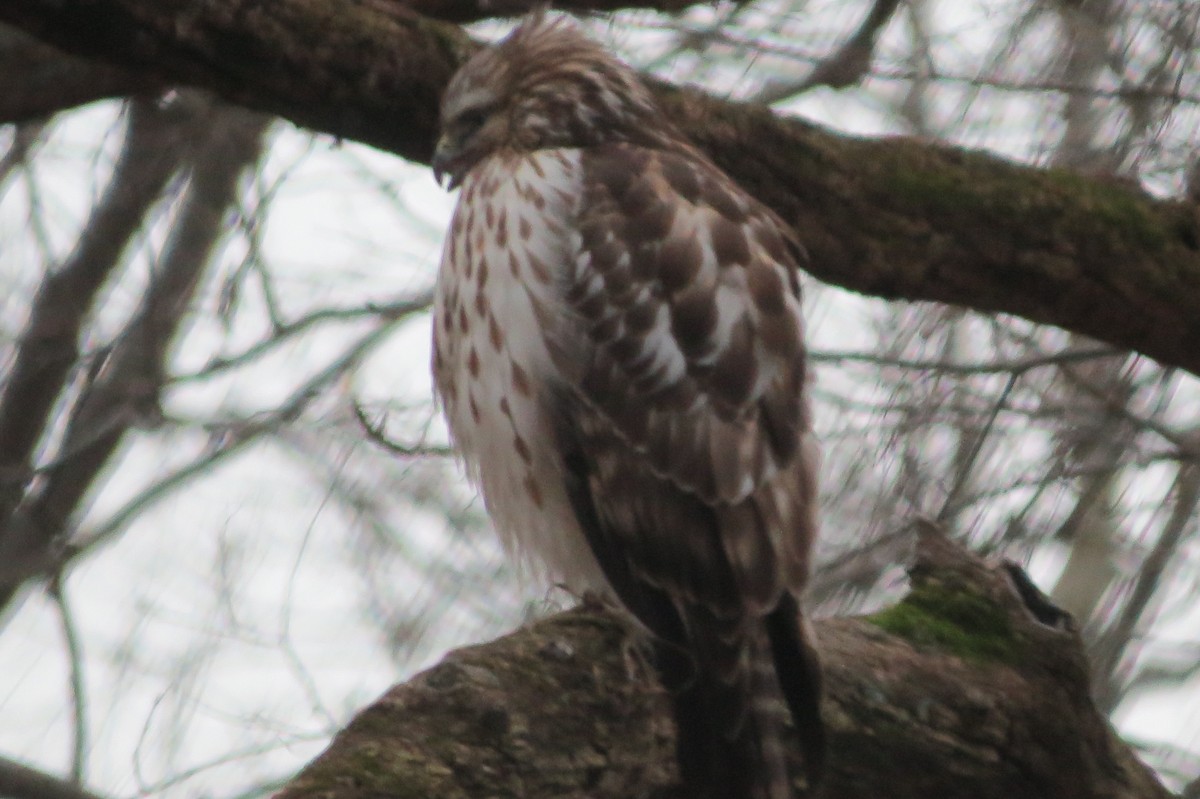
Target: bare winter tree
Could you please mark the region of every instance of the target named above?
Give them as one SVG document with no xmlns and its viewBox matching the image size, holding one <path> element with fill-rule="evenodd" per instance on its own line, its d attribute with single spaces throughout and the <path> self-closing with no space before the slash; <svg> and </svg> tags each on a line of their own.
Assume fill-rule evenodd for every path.
<svg viewBox="0 0 1200 799">
<path fill-rule="evenodd" d="M 86 4 L 9 0 L 0 9 L 0 120 L 9 123 L 0 168 L 0 279 L 5 281 L 0 415 L 0 664 L 5 648 L 63 652 L 66 723 L 0 736 L 0 794 L 27 797 L 121 794 L 132 772 L 140 796 L 179 788 L 245 796 L 272 790 L 401 665 L 516 622 L 521 596 L 480 532 L 485 522 L 451 472 L 425 397 L 424 362 L 415 356 L 442 220 L 422 212 L 434 190 L 398 159 L 340 142 L 351 139 L 421 165 L 430 155 L 438 96 L 453 70 L 494 31 L 476 5 L 385 0 L 354 4 L 99 0 Z M 813 257 L 808 314 L 815 328 L 820 428 L 827 455 L 825 542 L 812 600 L 839 617 L 889 605 L 865 622 L 833 618 L 819 630 L 833 667 L 834 795 L 1079 795 L 1168 795 L 1105 726 L 1159 696 L 1180 708 L 1159 737 L 1121 728 L 1139 756 L 1181 789 L 1200 774 L 1195 728 L 1197 503 L 1200 499 L 1200 214 L 1185 185 L 1196 147 L 1200 10 L 1186 2 L 784 2 L 726 5 L 569 3 L 596 31 L 644 68 L 673 117 L 719 164 L 794 226 Z M 667 719 L 622 627 L 593 608 L 455 658 L 368 710 L 287 794 L 364 789 L 394 794 L 423 775 L 425 795 L 625 796 L 671 781 Z M 131 599 L 129 632 L 112 644 L 94 607 L 113 598 L 93 574 L 139 575 L 176 538 L 205 538 L 201 615 L 184 616 L 161 596 Z M 330 604 L 351 608 L 369 642 L 340 660 L 383 679 L 337 676 L 326 635 L 310 646 L 302 622 Z M 1050 593 L 1051 605 L 1010 568 L 983 565 L 928 535 L 915 562 L 916 516 L 976 552 L 1023 562 Z M 285 714 L 232 689 L 265 657 L 294 689 Z M 571 702 L 540 709 L 554 736 L 519 737 L 545 686 L 515 679 L 505 662 L 542 674 Z M 199 627 L 164 660 L 152 660 L 136 627 L 164 619 Z M 977 642 L 980 614 L 1053 656 Z M 232 496 L 255 506 L 255 520 L 187 518 Z M 363 753 L 382 749 L 412 765 L 363 773 Z M 336 235 L 326 221 L 340 202 L 362 226 Z M 1054 604 L 1074 614 L 1089 660 L 1084 662 Z M 848 131 L 909 135 L 861 139 L 811 126 L 799 114 Z M 121 717 L 104 696 L 116 685 L 136 712 Z M 240 730 L 230 745 L 195 749 L 216 730 Z M 1065 739 L 1081 753 L 1041 769 Z M 521 3 L 487 6 L 486 16 L 520 15 Z M 62 634 L 38 639 L 39 620 L 51 620 Z M 57 755 L 42 755 L 41 739 L 63 739 Z M 422 743 L 452 736 L 455 755 Z M 971 586 L 965 607 L 945 586 Z M 265 584 L 279 597 L 254 612 Z M 1030 704 L 1005 705 L 1018 685 Z M 1020 730 L 1053 730 L 1030 744 Z M 909 744 L 886 738 L 884 718 Z"/>
<path fill-rule="evenodd" d="M 190 524 L 213 544 L 203 548 L 202 579 L 209 580 L 195 623 L 211 628 L 177 651 L 154 653 L 146 622 L 143 599 L 81 589 L 74 575 L 82 564 L 130 561 L 111 571 L 117 583 L 146 568 L 141 555 L 107 555 L 129 532 L 160 525 L 163 518 L 216 485 L 237 485 L 247 470 L 277 469 L 275 482 L 312 486 L 318 498 L 287 524 L 313 525 L 303 515 L 329 506 L 339 515 L 339 555 L 362 582 L 350 601 L 364 617 L 364 639 L 382 639 L 396 663 L 420 656 L 426 631 L 446 614 L 495 630 L 514 623 L 516 601 L 496 601 L 468 586 L 502 584 L 491 551 L 463 553 L 452 542 L 481 523 L 460 492 L 445 491 L 444 446 L 425 437 L 429 402 L 378 402 L 356 376 L 369 358 L 383 356 L 400 328 L 428 306 L 428 279 L 417 271 L 379 283 L 373 292 L 314 293 L 295 289 L 304 278 L 271 241 L 267 227 L 280 189 L 312 158 L 313 140 L 296 135 L 282 146 L 268 116 L 224 104 L 205 91 L 164 89 L 164 84 L 74 59 L 11 28 L 2 28 L 0 59 L 21 90 L 6 94 L 5 118 L 14 120 L 2 168 L 6 321 L 0 395 L 0 606 L 15 654 L 35 643 L 20 626 L 50 621 L 62 628 L 70 776 L 80 785 L 106 769 L 105 748 L 124 749 L 108 779 L 130 771 L 129 752 L 135 750 L 142 790 L 165 789 L 195 768 L 196 753 L 184 744 L 214 660 L 240 648 L 275 652 L 324 728 L 291 731 L 275 749 L 325 737 L 343 713 L 326 708 L 287 621 L 265 623 L 249 609 L 248 550 L 235 525 Z M 435 548 L 401 544 L 396 517 L 418 506 L 444 534 Z M 115 87 L 133 96 L 82 126 L 46 101 L 69 106 Z M 110 655 L 95 634 L 94 607 L 132 603 L 126 630 Z M 145 729 L 105 739 L 121 704 L 109 691 L 131 703 L 158 694 L 153 717 L 140 710 Z M 391 188 L 347 154 L 341 164 L 383 202 Z M 264 744 L 254 742 L 204 753 L 203 760 L 242 762 Z M 368 443 L 386 412 L 397 453 Z M 97 141 L 78 158 L 64 142 L 78 130 Z M 39 715 L 18 705 L 9 709 L 35 738 Z M 417 568 L 427 588 L 419 590 L 390 582 Z M 418 220 L 394 197 L 389 206 L 419 233 Z M 144 742 L 161 727 L 174 742 L 156 746 Z M 82 200 L 77 218 L 65 218 L 61 206 Z M 298 355 L 318 337 L 323 351 Z M 65 171 L 54 159 L 75 160 Z"/>
</svg>

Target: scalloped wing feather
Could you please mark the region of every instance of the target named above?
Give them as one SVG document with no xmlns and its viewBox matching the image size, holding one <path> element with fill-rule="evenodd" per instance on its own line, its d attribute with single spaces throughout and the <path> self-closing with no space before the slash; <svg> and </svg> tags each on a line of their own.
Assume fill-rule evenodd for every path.
<svg viewBox="0 0 1200 799">
<path fill-rule="evenodd" d="M 583 437 L 598 466 L 592 477 L 599 510 L 622 541 L 643 580 L 709 605 L 715 614 L 730 617 L 754 616 L 775 606 L 783 589 L 800 590 L 808 572 L 809 551 L 815 534 L 816 450 L 810 436 L 797 262 L 801 252 L 777 218 L 696 152 L 683 148 L 671 152 L 614 144 L 583 151 L 583 193 L 565 297 L 585 331 L 581 349 L 559 364 L 568 385 L 576 386 Z"/>
</svg>

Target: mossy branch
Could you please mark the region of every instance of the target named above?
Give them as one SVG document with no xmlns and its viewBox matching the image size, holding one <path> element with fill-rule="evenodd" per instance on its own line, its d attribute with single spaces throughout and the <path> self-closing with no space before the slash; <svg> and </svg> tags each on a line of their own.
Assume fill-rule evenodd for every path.
<svg viewBox="0 0 1200 799">
<path fill-rule="evenodd" d="M 869 617 L 824 620 L 816 624 L 828 685 L 824 711 L 832 737 L 830 775 L 824 799 L 926 799 L 1080 799 L 1097 797 L 1167 799 L 1170 795 L 1115 735 L 1089 699 L 1087 670 L 1079 638 L 1066 614 L 1049 604 L 1012 565 L 985 563 L 931 531 L 920 537 L 909 596 L 896 606 Z M 659 795 L 673 783 L 673 730 L 668 704 L 644 659 L 639 637 L 616 613 L 594 602 L 544 620 L 496 641 L 451 653 L 440 665 L 393 689 L 353 720 L 324 753 L 279 794 L 278 799 L 346 799 L 378 796 L 464 799 L 489 797 L 626 799 Z"/>
<path fill-rule="evenodd" d="M 826 282 L 881 297 L 942 301 L 986 311 L 1002 311 L 1073 330 L 1200 374 L 1200 223 L 1194 203 L 1156 200 L 1123 183 L 1025 167 L 990 156 L 904 138 L 869 141 L 840 136 L 752 105 L 734 103 L 661 85 L 656 90 L 680 126 L 734 176 L 796 227 L 812 256 L 809 271 Z M 299 125 L 371 144 L 415 161 L 427 162 L 433 143 L 438 97 L 454 69 L 478 46 L 460 28 L 419 15 L 420 3 L 387 2 L 330 3 L 325 0 L 208 0 L 4 0 L 0 18 L 74 54 L 102 60 L 163 81 L 209 88 L 235 103 L 279 114 Z"/>
</svg>

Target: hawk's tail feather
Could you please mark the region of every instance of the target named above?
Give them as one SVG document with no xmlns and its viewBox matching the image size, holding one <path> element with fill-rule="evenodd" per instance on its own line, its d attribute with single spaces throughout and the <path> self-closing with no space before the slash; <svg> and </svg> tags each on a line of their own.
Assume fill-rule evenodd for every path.
<svg viewBox="0 0 1200 799">
<path fill-rule="evenodd" d="M 798 602 L 791 594 L 785 593 L 779 605 L 766 619 L 766 628 L 773 662 L 772 669 L 794 722 L 804 758 L 805 771 L 810 792 L 822 782 L 827 758 L 827 742 L 820 706 L 822 687 L 821 668 L 811 629 L 803 615 Z"/>
<path fill-rule="evenodd" d="M 695 661 L 688 657 L 686 663 L 668 656 L 660 665 L 664 679 L 673 695 L 678 732 L 678 757 L 683 781 L 689 792 L 689 799 L 793 799 L 787 765 L 788 759 L 782 736 L 786 719 L 793 709 L 781 689 L 774 638 L 768 626 L 757 624 L 733 637 L 728 626 L 702 614 L 688 619 L 688 635 Z M 797 726 L 813 723 L 810 717 L 796 717 Z"/>
<path fill-rule="evenodd" d="M 744 721 L 731 739 L 715 705 L 725 704 L 714 696 L 713 685 L 707 680 L 699 678 L 673 695 L 675 720 L 677 725 L 677 756 L 683 786 L 689 799 L 792 799 L 786 771 L 786 761 L 779 739 L 779 710 L 787 711 L 780 702 L 763 714 L 758 706 L 750 708 Z"/>
</svg>

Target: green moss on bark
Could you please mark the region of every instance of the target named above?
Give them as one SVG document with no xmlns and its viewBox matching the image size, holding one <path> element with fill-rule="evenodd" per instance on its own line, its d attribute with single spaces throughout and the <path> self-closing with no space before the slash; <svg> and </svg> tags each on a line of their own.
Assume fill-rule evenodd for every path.
<svg viewBox="0 0 1200 799">
<path fill-rule="evenodd" d="M 932 647 L 972 662 L 994 662 L 1011 664 L 1020 660 L 1019 643 L 1004 610 L 985 597 L 966 589 L 939 583 L 915 585 L 903 602 L 866 618 L 869 622 L 889 633 L 905 639 L 919 647 Z"/>
</svg>

